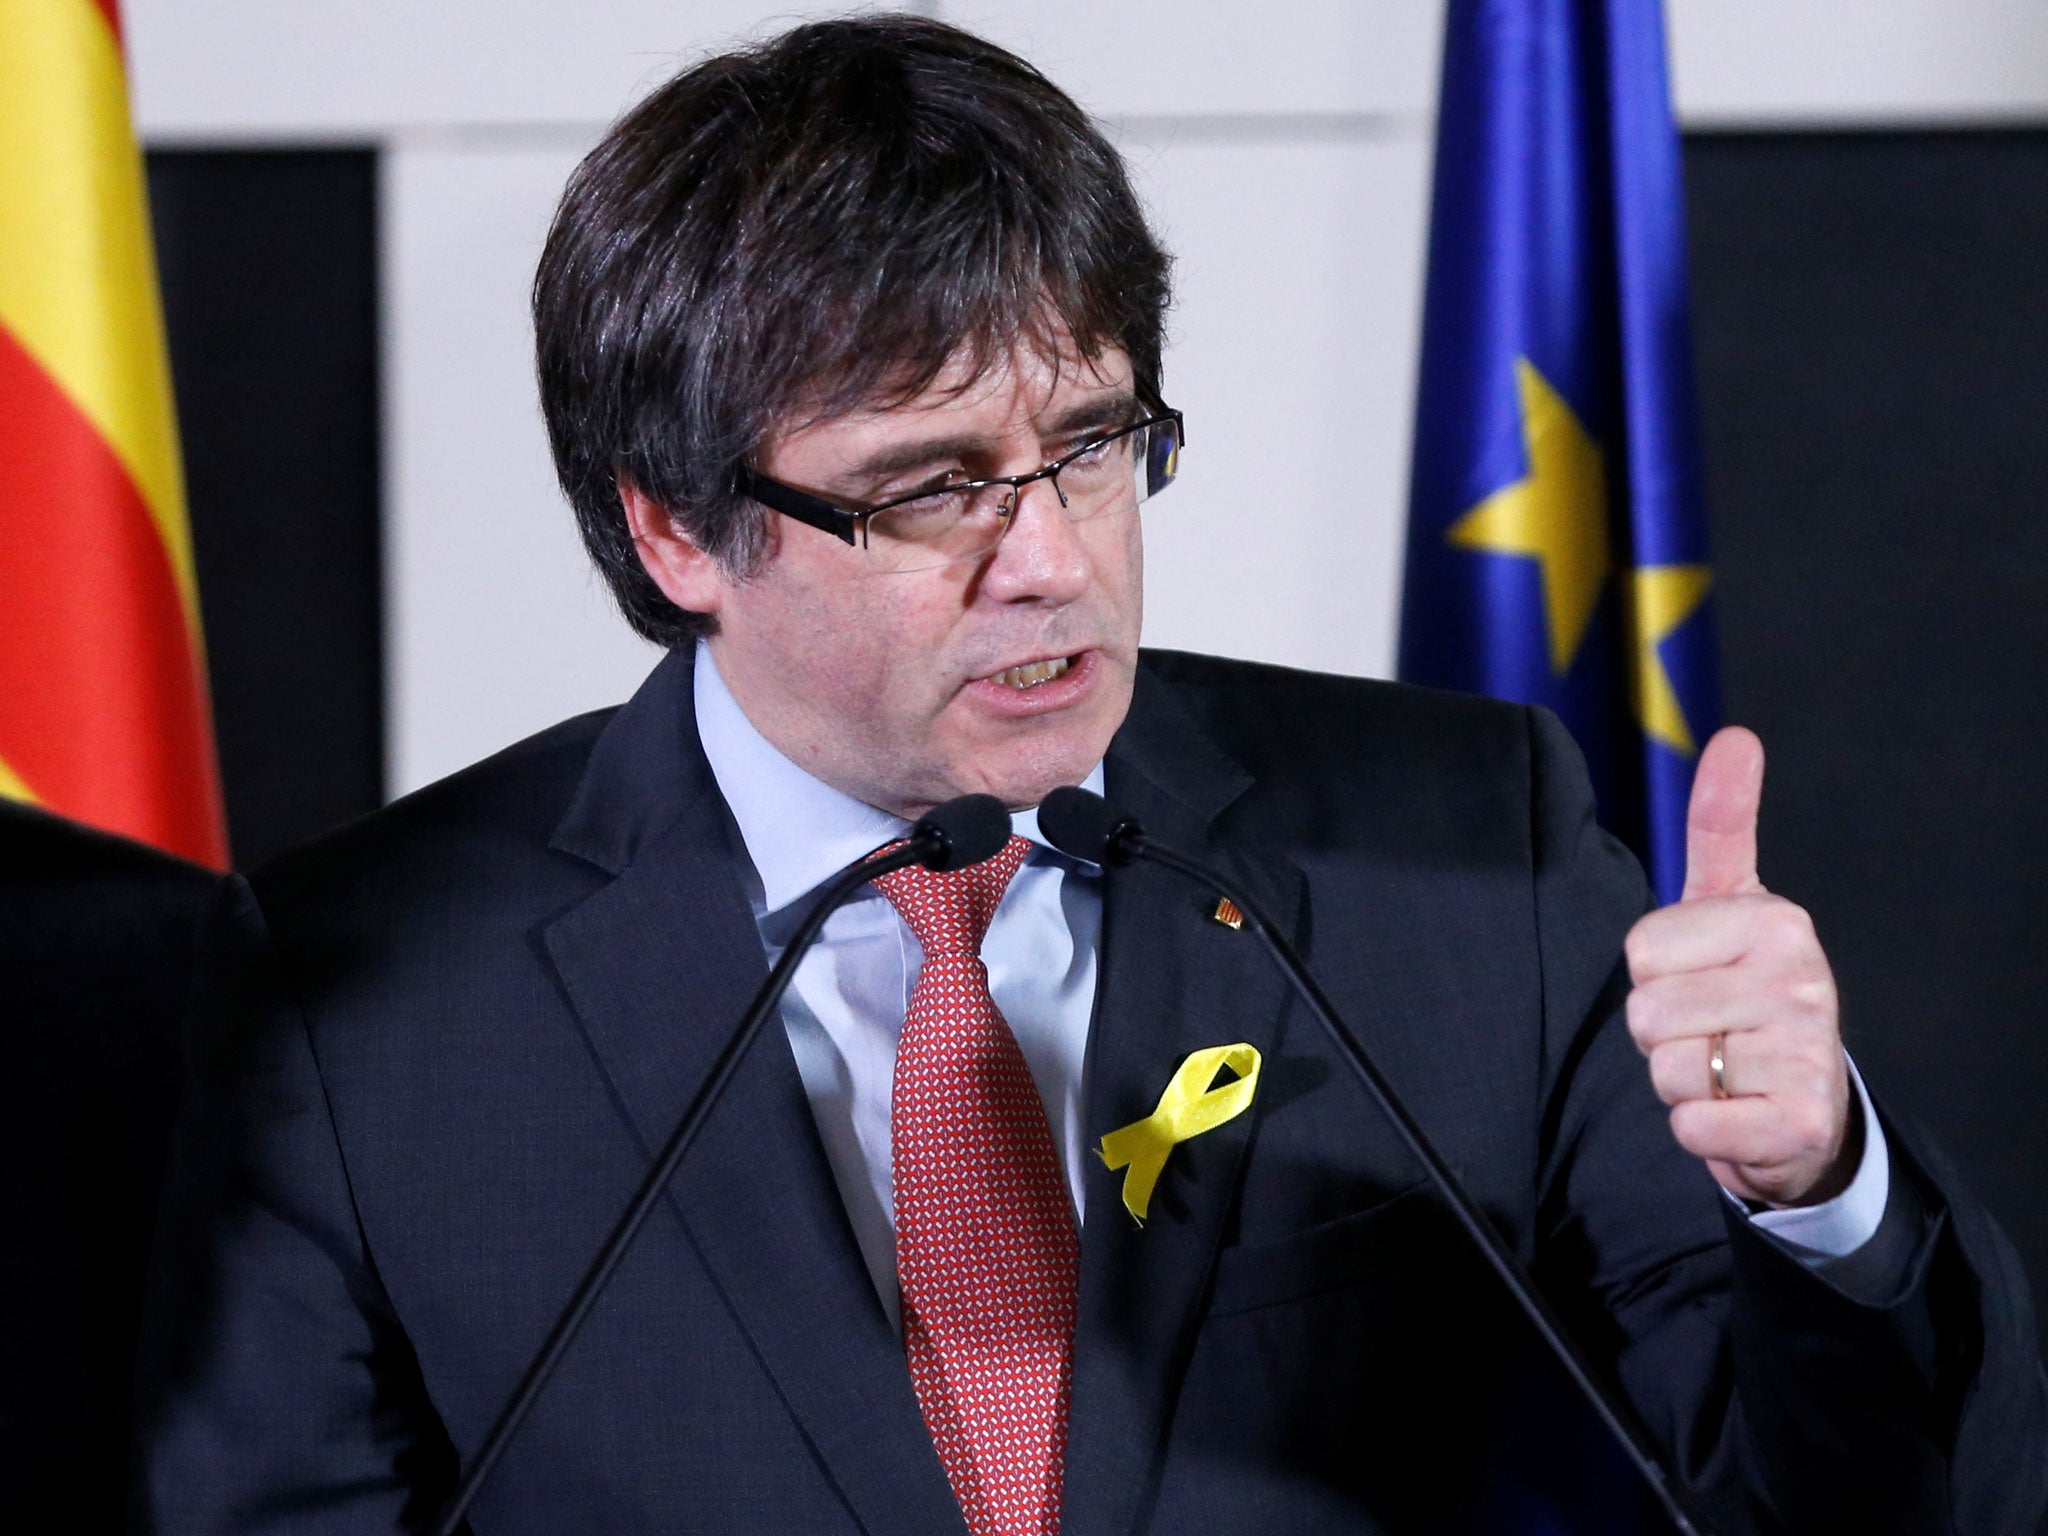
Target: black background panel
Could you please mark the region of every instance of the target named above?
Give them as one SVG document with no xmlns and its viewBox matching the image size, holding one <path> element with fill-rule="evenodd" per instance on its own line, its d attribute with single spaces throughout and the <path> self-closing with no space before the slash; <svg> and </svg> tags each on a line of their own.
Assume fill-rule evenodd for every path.
<svg viewBox="0 0 2048 1536">
<path fill-rule="evenodd" d="M 1812 909 L 1839 976 L 1849 1045 L 1881 1099 L 1934 1129 L 2020 1245 L 2039 1298 L 2048 1298 L 2048 622 L 2048 132 L 1691 135 L 1686 143 L 1695 302 L 1727 718 L 1757 727 L 1769 755 L 1760 846 L 1764 880 Z"/>
<path fill-rule="evenodd" d="M 337 150 L 157 150 L 146 160 L 165 304 L 232 850 L 238 867 L 247 868 L 296 842 L 377 806 L 384 794 L 379 483 L 376 156 L 370 149 Z"/>
</svg>

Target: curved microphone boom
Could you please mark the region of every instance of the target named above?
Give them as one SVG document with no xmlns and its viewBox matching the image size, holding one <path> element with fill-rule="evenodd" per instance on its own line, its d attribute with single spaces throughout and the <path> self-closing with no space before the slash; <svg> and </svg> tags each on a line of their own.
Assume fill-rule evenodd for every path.
<svg viewBox="0 0 2048 1536">
<path fill-rule="evenodd" d="M 1157 864 L 1205 886 L 1234 903 L 1398 1133 L 1538 1333 L 1640 1473 L 1681 1536 L 1698 1536 L 1700 1529 L 1679 1500 L 1678 1493 L 1633 1412 L 1600 1379 L 1530 1275 L 1447 1164 L 1293 948 L 1255 904 L 1228 887 L 1222 876 L 1193 858 L 1147 838 L 1138 822 L 1086 789 L 1065 786 L 1050 793 L 1039 808 L 1038 828 L 1053 846 L 1075 858 L 1107 867 L 1122 867 L 1141 860 Z"/>
<path fill-rule="evenodd" d="M 831 914 L 874 878 L 914 864 L 940 871 L 964 868 L 990 859 L 1005 846 L 1012 832 L 1009 812 L 996 797 L 978 794 L 959 797 L 929 811 L 902 841 L 881 846 L 838 872 L 813 903 L 641 1183 L 587 1269 L 468 1466 L 434 1526 L 435 1536 L 455 1536 L 471 1503 L 554 1372 L 596 1300 L 674 1176 L 684 1156 L 767 1019 L 774 1014 L 796 970 Z"/>
</svg>

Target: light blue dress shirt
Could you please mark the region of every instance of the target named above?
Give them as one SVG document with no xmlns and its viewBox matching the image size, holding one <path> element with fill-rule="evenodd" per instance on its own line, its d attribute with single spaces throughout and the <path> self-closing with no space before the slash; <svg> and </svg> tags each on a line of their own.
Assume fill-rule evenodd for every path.
<svg viewBox="0 0 2048 1536">
<path fill-rule="evenodd" d="M 896 1047 L 922 957 L 921 946 L 886 898 L 870 886 L 831 917 L 793 979 L 782 1009 L 784 1026 L 845 1208 L 881 1301 L 893 1322 L 899 1314 L 893 1227 L 891 1100 Z M 1082 1163 L 1089 1139 L 1082 1122 L 1086 1046 L 1094 1002 L 1102 900 L 1099 870 L 1048 847 L 1032 810 L 1013 816 L 1014 831 L 1037 844 L 1005 894 L 981 950 L 993 998 L 1015 1036 L 1042 1099 L 1079 1222 L 1083 1207 Z M 907 832 L 910 824 L 830 787 L 790 761 L 758 733 L 726 688 L 706 646 L 698 646 L 694 707 L 706 758 L 742 835 L 752 867 L 743 873 L 771 965 L 799 923 L 817 886 L 864 853 Z M 1103 776 L 1098 764 L 1085 785 L 1100 794 Z"/>
<path fill-rule="evenodd" d="M 900 1325 L 894 1246 L 890 1107 L 897 1041 L 921 961 L 921 946 L 886 899 L 870 887 L 833 915 L 794 977 L 781 1009 L 785 1030 L 850 1222 L 885 1310 Z M 1084 1206 L 1083 1159 L 1095 1138 L 1082 1123 L 1087 1042 L 1094 1004 L 1102 904 L 1100 871 L 1048 847 L 1032 810 L 1013 816 L 1014 830 L 1037 845 L 1004 896 L 983 947 L 992 996 L 1013 1031 L 1045 1107 L 1079 1222 Z M 864 853 L 907 832 L 909 823 L 833 789 L 792 762 L 761 736 L 727 689 L 706 645 L 699 643 L 695 671 L 695 715 L 705 756 L 742 837 L 751 866 L 742 873 L 771 965 L 780 954 L 820 883 Z M 1753 1219 L 1809 1265 L 1850 1253 L 1876 1233 L 1888 1193 L 1888 1157 L 1882 1132 L 1852 1065 L 1867 1132 L 1864 1158 L 1848 1191 L 1819 1207 L 1761 1213 Z M 1100 764 L 1083 783 L 1101 794 Z"/>
</svg>

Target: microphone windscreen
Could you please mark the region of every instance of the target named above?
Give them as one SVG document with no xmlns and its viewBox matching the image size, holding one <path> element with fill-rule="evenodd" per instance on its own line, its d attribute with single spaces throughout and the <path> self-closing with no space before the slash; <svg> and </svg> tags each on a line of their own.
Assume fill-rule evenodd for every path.
<svg viewBox="0 0 2048 1536">
<path fill-rule="evenodd" d="M 930 849 L 920 861 L 928 870 L 954 870 L 977 864 L 991 858 L 1007 844 L 1012 832 L 1011 816 L 1002 801 L 989 794 L 969 794 L 932 808 L 913 828 L 912 840 L 925 842 Z"/>
<path fill-rule="evenodd" d="M 1079 786 L 1065 786 L 1048 793 L 1038 810 L 1038 828 L 1054 847 L 1071 856 L 1098 865 L 1120 865 L 1129 861 L 1129 853 L 1115 846 L 1118 835 L 1135 830 L 1135 823 L 1113 808 L 1105 799 Z"/>
</svg>

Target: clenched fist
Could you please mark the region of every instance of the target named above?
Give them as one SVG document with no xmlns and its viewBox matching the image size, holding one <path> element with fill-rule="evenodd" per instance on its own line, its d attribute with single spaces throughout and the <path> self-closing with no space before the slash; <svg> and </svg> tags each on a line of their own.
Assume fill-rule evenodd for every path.
<svg viewBox="0 0 2048 1536">
<path fill-rule="evenodd" d="M 1765 890 L 1757 876 L 1756 834 L 1764 767 L 1762 743 L 1747 729 L 1718 731 L 1702 752 L 1689 805 L 1686 882 L 1681 901 L 1641 918 L 1625 941 L 1633 988 L 1626 1005 L 1627 1021 L 1681 1146 L 1705 1160 L 1715 1179 L 1733 1195 L 1778 1206 L 1814 1205 L 1843 1191 L 1855 1172 L 1862 1144 L 1841 1040 L 1835 980 L 1805 910 Z"/>
</svg>

